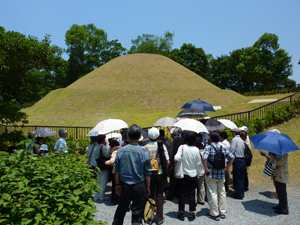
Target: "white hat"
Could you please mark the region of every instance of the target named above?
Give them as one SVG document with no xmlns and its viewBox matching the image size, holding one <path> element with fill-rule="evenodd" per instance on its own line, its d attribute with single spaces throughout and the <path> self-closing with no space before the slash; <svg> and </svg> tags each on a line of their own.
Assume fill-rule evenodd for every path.
<svg viewBox="0 0 300 225">
<path fill-rule="evenodd" d="M 175 129 L 175 127 L 173 127 L 174 128 L 171 128 L 170 132 L 172 135 Z"/>
<path fill-rule="evenodd" d="M 45 144 L 42 144 L 39 150 L 42 150 L 49 151 L 48 148 L 49 147 Z"/>
<path fill-rule="evenodd" d="M 239 128 L 242 132 L 243 131 L 248 132 L 248 130 L 247 126 L 243 126 Z"/>
<path fill-rule="evenodd" d="M 158 138 L 160 134 L 158 129 L 154 127 L 152 127 L 152 128 L 148 130 L 148 137 L 153 140 L 157 139 Z"/>
</svg>

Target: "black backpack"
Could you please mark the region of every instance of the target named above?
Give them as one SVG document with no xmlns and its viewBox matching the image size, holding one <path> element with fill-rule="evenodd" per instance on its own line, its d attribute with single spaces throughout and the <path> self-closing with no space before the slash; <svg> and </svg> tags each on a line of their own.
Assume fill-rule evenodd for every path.
<svg viewBox="0 0 300 225">
<path fill-rule="evenodd" d="M 245 142 L 244 144 L 244 154 L 245 162 L 247 167 L 251 165 L 252 160 L 253 156 L 251 151 L 249 147 Z"/>
<path fill-rule="evenodd" d="M 221 145 L 219 152 L 212 144 L 211 146 L 215 149 L 216 153 L 214 157 L 214 161 L 208 160 L 211 165 L 212 165 L 214 169 L 224 169 L 225 167 L 225 156 L 223 152 L 222 151 L 222 147 Z"/>
</svg>

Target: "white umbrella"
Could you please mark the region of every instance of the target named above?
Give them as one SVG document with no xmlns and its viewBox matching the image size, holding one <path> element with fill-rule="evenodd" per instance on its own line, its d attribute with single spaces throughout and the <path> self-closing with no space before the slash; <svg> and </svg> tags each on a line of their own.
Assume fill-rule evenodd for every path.
<svg viewBox="0 0 300 225">
<path fill-rule="evenodd" d="M 99 134 L 106 134 L 116 130 L 119 130 L 123 128 L 127 128 L 128 127 L 127 123 L 122 120 L 118 119 L 109 119 L 102 121 L 97 124 L 89 133 L 87 136 L 96 136 Z"/>
<path fill-rule="evenodd" d="M 225 119 L 219 119 L 218 121 L 220 122 L 227 127 L 231 129 L 238 128 L 236 124 L 229 120 Z"/>
<path fill-rule="evenodd" d="M 169 117 L 163 117 L 165 118 L 161 118 L 154 123 L 154 126 L 169 127 L 174 125 L 177 121 L 176 119 Z"/>
<path fill-rule="evenodd" d="M 184 119 L 186 120 L 181 120 L 173 125 L 175 127 L 179 127 L 183 130 L 193 131 L 197 133 L 204 132 L 204 133 L 208 133 L 208 131 L 206 127 L 200 122 L 196 120 L 192 119 Z"/>
<path fill-rule="evenodd" d="M 51 129 L 47 128 L 41 128 L 39 129 L 35 131 L 34 131 L 33 135 L 36 137 L 43 137 L 54 136 L 58 133 L 57 132 Z"/>
</svg>

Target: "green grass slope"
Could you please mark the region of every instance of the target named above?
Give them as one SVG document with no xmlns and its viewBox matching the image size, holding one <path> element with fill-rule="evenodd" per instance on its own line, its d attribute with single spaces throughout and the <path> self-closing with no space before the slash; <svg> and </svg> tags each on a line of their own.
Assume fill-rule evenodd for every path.
<svg viewBox="0 0 300 225">
<path fill-rule="evenodd" d="M 151 54 L 134 54 L 119 57 L 114 59 L 78 80 L 66 88 L 53 91 L 46 96 L 32 107 L 24 110 L 29 116 L 30 124 L 43 125 L 95 126 L 99 121 L 110 118 L 119 118 L 124 120 L 129 124 L 136 123 L 142 126 L 152 126 L 157 119 L 167 116 L 174 117 L 181 111 L 181 108 L 187 101 L 200 99 L 209 102 L 213 105 L 226 105 L 246 103 L 249 99 L 235 92 L 220 89 L 186 68 L 164 56 Z"/>
</svg>

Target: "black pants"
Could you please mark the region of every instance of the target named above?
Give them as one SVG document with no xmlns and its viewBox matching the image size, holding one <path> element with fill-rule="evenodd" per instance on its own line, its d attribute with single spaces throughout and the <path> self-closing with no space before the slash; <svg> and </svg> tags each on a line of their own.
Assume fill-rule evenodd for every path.
<svg viewBox="0 0 300 225">
<path fill-rule="evenodd" d="M 168 193 L 167 198 L 171 200 L 175 196 L 180 196 L 178 185 L 179 183 L 177 179 L 176 179 L 174 175 L 174 171 L 170 172 L 169 171 L 170 177 L 170 181 L 168 189 Z"/>
<path fill-rule="evenodd" d="M 245 168 L 245 174 L 244 185 L 245 191 L 247 189 L 248 191 L 249 187 L 249 181 L 248 176 L 247 165 Z"/>
<path fill-rule="evenodd" d="M 289 212 L 288 211 L 288 203 L 287 198 L 286 183 L 282 183 L 275 181 L 274 182 L 274 183 L 276 191 L 279 201 L 278 207 L 282 210 L 285 211 Z"/>
<path fill-rule="evenodd" d="M 112 187 L 111 200 L 111 204 L 113 205 L 117 205 L 118 203 L 118 197 L 115 192 L 115 180 L 114 175 L 113 173 L 112 182 Z"/>
<path fill-rule="evenodd" d="M 132 223 L 136 222 L 141 223 L 142 223 L 143 213 L 144 208 L 146 199 L 146 186 L 145 182 L 141 182 L 136 184 L 130 185 L 127 184 L 121 181 L 120 183 L 121 185 L 122 191 L 120 196 L 119 197 L 119 202 L 114 217 L 113 225 L 122 225 L 124 220 L 125 215 L 128 209 L 130 202 L 132 201 L 131 209 L 132 213 Z"/>
<path fill-rule="evenodd" d="M 245 167 L 245 160 L 243 159 L 236 158 L 233 163 L 233 180 L 235 192 L 235 195 L 239 198 L 243 198 L 244 196 L 244 191 Z"/>
<path fill-rule="evenodd" d="M 184 211 L 185 205 L 186 190 L 188 189 L 189 201 L 189 211 L 195 211 L 196 209 L 195 190 L 197 186 L 197 176 L 195 177 L 191 177 L 185 174 L 183 180 L 182 178 L 180 184 L 180 188 L 179 207 L 179 211 Z"/>
</svg>

